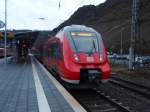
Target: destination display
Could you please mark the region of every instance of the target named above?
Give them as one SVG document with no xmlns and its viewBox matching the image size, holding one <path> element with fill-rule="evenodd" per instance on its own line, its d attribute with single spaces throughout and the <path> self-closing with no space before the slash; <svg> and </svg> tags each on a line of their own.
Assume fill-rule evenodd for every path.
<svg viewBox="0 0 150 112">
<path fill-rule="evenodd" d="M 71 36 L 77 36 L 86 37 L 90 37 L 95 36 L 95 34 L 90 32 L 71 32 Z"/>
</svg>

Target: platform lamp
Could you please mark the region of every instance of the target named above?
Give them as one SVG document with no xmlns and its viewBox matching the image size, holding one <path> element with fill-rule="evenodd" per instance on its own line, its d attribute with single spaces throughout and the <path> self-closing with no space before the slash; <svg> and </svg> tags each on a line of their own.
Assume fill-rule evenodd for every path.
<svg viewBox="0 0 150 112">
<path fill-rule="evenodd" d="M 4 50 L 4 54 L 5 64 L 7 64 L 7 0 L 5 0 L 5 28 L 4 41 L 4 47 L 5 45 Z"/>
</svg>

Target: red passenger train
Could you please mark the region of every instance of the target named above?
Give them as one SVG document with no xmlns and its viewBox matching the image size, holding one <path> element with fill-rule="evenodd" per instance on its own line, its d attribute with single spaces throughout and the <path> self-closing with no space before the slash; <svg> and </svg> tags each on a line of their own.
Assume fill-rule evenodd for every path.
<svg viewBox="0 0 150 112">
<path fill-rule="evenodd" d="M 56 34 L 56 36 L 52 37 L 45 43 L 44 47 L 43 62 L 46 67 L 58 73 L 60 78 L 64 81 L 71 84 L 75 84 L 77 85 L 82 83 L 93 82 L 97 81 L 100 82 L 107 82 L 110 75 L 110 66 L 107 57 L 105 48 L 100 34 L 93 29 L 89 27 L 78 25 L 70 25 L 72 26 L 67 26 L 65 27 Z"/>
</svg>

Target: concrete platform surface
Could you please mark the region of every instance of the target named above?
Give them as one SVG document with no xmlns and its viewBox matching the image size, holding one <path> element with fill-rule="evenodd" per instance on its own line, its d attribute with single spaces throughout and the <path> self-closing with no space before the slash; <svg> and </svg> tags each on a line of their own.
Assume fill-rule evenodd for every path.
<svg viewBox="0 0 150 112">
<path fill-rule="evenodd" d="M 19 64 L 9 63 L 6 67 L 1 58 L 0 62 L 0 112 L 86 112 L 74 98 L 57 82 L 54 78 L 37 60 L 32 57 L 30 58 L 26 61 L 22 63 Z"/>
</svg>

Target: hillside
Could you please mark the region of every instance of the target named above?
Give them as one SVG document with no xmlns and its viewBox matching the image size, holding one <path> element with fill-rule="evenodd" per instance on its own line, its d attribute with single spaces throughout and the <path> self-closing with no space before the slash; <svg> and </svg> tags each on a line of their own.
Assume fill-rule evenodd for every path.
<svg viewBox="0 0 150 112">
<path fill-rule="evenodd" d="M 65 26 L 73 24 L 80 24 L 92 27 L 102 34 L 104 40 L 108 50 L 114 51 L 115 52 L 119 52 L 120 46 L 120 42 L 121 32 L 122 30 L 123 40 L 123 46 L 124 52 L 128 52 L 129 45 L 131 34 L 131 14 L 132 0 L 107 0 L 106 2 L 97 6 L 90 5 L 79 8 L 70 18 L 53 30 L 53 33 L 55 33 Z M 139 53 L 150 54 L 150 28 L 150 1 L 148 0 L 141 0 L 141 10 L 140 14 L 141 14 L 140 22 L 141 28 L 140 26 L 141 35 L 140 39 L 137 39 L 137 52 Z"/>
</svg>

